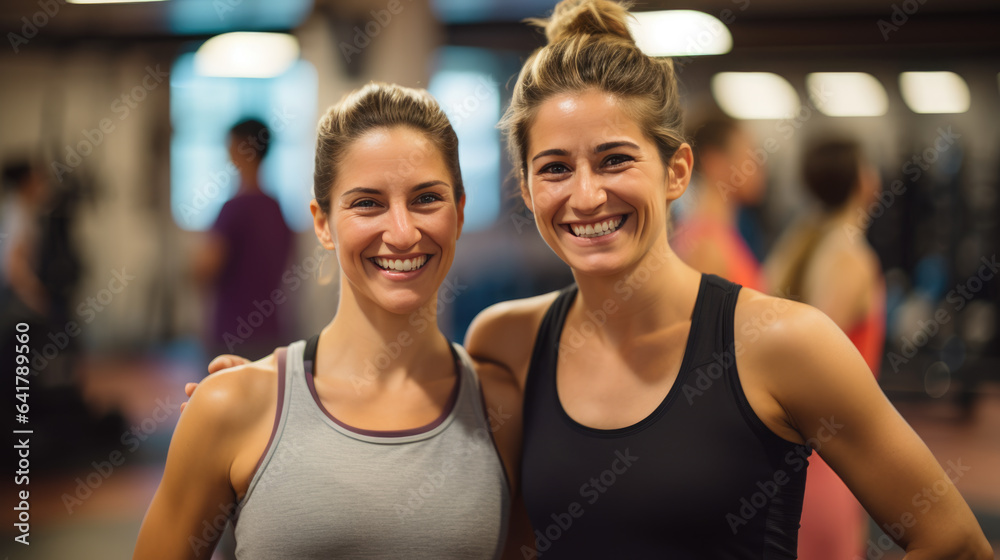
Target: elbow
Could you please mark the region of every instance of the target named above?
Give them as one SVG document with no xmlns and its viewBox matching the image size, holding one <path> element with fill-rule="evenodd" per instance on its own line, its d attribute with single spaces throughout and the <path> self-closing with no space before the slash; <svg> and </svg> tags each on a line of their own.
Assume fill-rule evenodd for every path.
<svg viewBox="0 0 1000 560">
<path fill-rule="evenodd" d="M 939 534 L 934 544 L 925 547 L 907 548 L 906 560 L 914 559 L 927 560 L 993 560 L 993 549 L 977 525 L 974 529 L 960 534 L 949 533 L 946 538 Z"/>
<path fill-rule="evenodd" d="M 994 560 L 994 552 L 990 544 L 982 535 L 979 540 L 981 541 L 973 552 L 969 556 L 970 560 Z"/>
<path fill-rule="evenodd" d="M 958 560 L 994 560 L 993 549 L 978 526 L 975 529 L 953 542 L 946 552 L 936 557 L 943 558 L 948 558 Z"/>
</svg>

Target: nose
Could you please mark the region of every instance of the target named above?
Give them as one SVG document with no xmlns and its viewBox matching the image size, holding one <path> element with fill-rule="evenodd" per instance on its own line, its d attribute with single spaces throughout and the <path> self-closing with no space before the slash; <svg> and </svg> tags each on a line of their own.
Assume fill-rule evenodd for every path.
<svg viewBox="0 0 1000 560">
<path fill-rule="evenodd" d="M 387 226 L 383 234 L 383 241 L 394 248 L 400 250 L 404 250 L 412 247 L 418 243 L 421 238 L 421 234 L 414 221 L 412 213 L 403 205 L 398 205 L 391 209 L 387 215 L 389 219 Z"/>
<path fill-rule="evenodd" d="M 573 210 L 585 215 L 597 213 L 607 201 L 607 195 L 600 177 L 588 166 L 581 166 L 577 174 L 577 181 L 570 194 L 569 205 Z"/>
</svg>

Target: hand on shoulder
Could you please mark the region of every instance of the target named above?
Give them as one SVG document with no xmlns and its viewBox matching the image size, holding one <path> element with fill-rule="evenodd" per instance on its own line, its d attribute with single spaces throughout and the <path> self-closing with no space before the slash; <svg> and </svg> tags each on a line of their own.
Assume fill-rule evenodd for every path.
<svg viewBox="0 0 1000 560">
<path fill-rule="evenodd" d="M 197 384 L 190 395 L 188 414 L 193 414 L 206 421 L 226 429 L 233 429 L 258 420 L 260 416 L 277 398 L 277 359 L 274 352 L 255 362 L 248 362 L 213 373 Z"/>
</svg>

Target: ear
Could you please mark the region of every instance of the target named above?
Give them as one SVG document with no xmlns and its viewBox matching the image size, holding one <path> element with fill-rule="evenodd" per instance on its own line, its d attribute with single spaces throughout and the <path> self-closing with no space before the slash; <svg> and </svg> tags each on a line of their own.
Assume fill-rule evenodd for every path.
<svg viewBox="0 0 1000 560">
<path fill-rule="evenodd" d="M 860 167 L 858 179 L 859 184 L 857 190 L 866 204 L 875 200 L 882 187 L 881 178 L 877 167 L 871 163 L 865 162 Z"/>
<path fill-rule="evenodd" d="M 526 179 L 522 176 L 519 181 L 519 186 L 522 200 L 525 205 L 530 212 L 534 213 L 533 204 L 531 194 Z"/>
<path fill-rule="evenodd" d="M 329 215 L 322 209 L 317 201 L 314 198 L 310 203 L 310 210 L 312 214 L 314 222 L 314 230 L 317 237 L 323 247 L 328 250 L 332 251 L 336 251 L 336 243 L 329 228 Z"/>
<path fill-rule="evenodd" d="M 687 143 L 682 143 L 670 160 L 667 170 L 666 198 L 669 202 L 675 200 L 684 194 L 690 182 L 693 169 L 693 152 L 691 146 Z"/>
<path fill-rule="evenodd" d="M 456 239 L 460 239 L 464 224 L 464 209 L 466 201 L 466 196 L 463 192 L 457 203 L 457 217 L 458 229 Z"/>
</svg>

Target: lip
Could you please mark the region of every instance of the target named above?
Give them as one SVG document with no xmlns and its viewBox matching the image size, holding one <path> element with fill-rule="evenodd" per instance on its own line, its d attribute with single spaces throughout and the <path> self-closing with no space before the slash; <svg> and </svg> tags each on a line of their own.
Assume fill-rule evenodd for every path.
<svg viewBox="0 0 1000 560">
<path fill-rule="evenodd" d="M 620 236 L 622 232 L 630 223 L 629 217 L 632 216 L 632 212 L 605 216 L 599 219 L 585 222 L 579 222 L 579 221 L 560 223 L 558 229 L 562 231 L 564 236 L 568 237 L 575 245 L 583 247 L 589 247 L 605 245 L 613 242 Z M 619 216 L 625 221 L 614 232 L 598 237 L 585 238 L 574 235 L 571 229 L 571 225 L 585 226 L 589 224 L 593 224 L 600 223 Z"/>
<path fill-rule="evenodd" d="M 588 221 L 574 221 L 564 222 L 559 225 L 568 228 L 573 225 L 582 226 L 592 225 L 596 224 L 601 223 L 610 219 L 621 217 L 623 218 L 629 215 L 628 213 L 622 213 L 618 214 L 608 215 L 599 218 Z"/>
<path fill-rule="evenodd" d="M 435 254 L 425 253 L 412 253 L 404 255 L 377 255 L 365 258 L 367 262 L 377 273 L 386 278 L 395 281 L 404 281 L 413 279 L 421 275 L 428 267 Z M 397 259 L 401 260 L 412 259 L 421 256 L 426 256 L 427 260 L 421 268 L 409 271 L 402 271 L 388 270 L 380 267 L 374 261 L 375 258 Z"/>
</svg>

